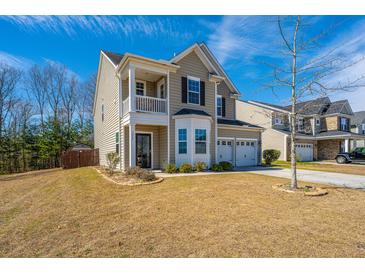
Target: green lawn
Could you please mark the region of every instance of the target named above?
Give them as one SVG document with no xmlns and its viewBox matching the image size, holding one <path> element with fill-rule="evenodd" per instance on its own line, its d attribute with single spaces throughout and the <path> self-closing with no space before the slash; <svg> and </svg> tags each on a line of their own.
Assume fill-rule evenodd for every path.
<svg viewBox="0 0 365 274">
<path fill-rule="evenodd" d="M 82 168 L 71 170 L 56 170 L 45 173 L 0 178 L 0 256 L 5 257 L 365 257 L 365 191 L 336 188 L 328 188 L 329 194 L 322 197 L 307 197 L 302 194 L 290 194 L 271 189 L 273 184 L 288 182 L 284 179 L 245 173 L 169 178 L 159 184 L 133 187 L 117 185 L 105 180 L 93 168 Z"/>
</svg>

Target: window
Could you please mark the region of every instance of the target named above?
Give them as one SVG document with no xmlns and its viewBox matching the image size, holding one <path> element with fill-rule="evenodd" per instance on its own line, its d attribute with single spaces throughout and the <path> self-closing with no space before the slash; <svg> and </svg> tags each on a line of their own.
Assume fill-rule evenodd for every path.
<svg viewBox="0 0 365 274">
<path fill-rule="evenodd" d="M 195 153 L 198 154 L 206 154 L 206 129 L 195 129 Z"/>
<path fill-rule="evenodd" d="M 218 95 L 217 96 L 217 116 L 222 117 L 222 96 Z"/>
<path fill-rule="evenodd" d="M 320 126 L 320 119 L 318 118 L 316 118 L 316 125 L 319 126 Z"/>
<path fill-rule="evenodd" d="M 348 131 L 348 119 L 346 118 L 341 117 L 340 124 L 342 132 L 343 131 Z"/>
<path fill-rule="evenodd" d="M 279 113 L 274 113 L 274 124 L 277 125 L 283 125 L 282 115 Z"/>
<path fill-rule="evenodd" d="M 186 154 L 187 152 L 187 129 L 179 129 L 178 132 L 178 148 L 179 154 Z"/>
<path fill-rule="evenodd" d="M 200 79 L 191 77 L 188 77 L 188 103 L 195 104 L 200 104 Z"/>
<path fill-rule="evenodd" d="M 141 81 L 137 80 L 136 83 L 136 95 L 143 96 L 145 95 L 146 85 L 145 81 Z"/>
<path fill-rule="evenodd" d="M 303 118 L 300 117 L 297 119 L 298 131 L 304 131 L 304 122 Z"/>
<path fill-rule="evenodd" d="M 159 81 L 158 84 L 158 97 L 163 99 L 166 98 L 166 94 L 165 85 L 164 79 L 163 79 Z"/>
<path fill-rule="evenodd" d="M 104 104 L 102 104 L 101 107 L 101 117 L 103 123 L 104 121 Z"/>
<path fill-rule="evenodd" d="M 119 132 L 116 132 L 115 137 L 116 149 L 116 153 L 119 154 L 119 146 L 120 142 L 119 137 Z"/>
</svg>

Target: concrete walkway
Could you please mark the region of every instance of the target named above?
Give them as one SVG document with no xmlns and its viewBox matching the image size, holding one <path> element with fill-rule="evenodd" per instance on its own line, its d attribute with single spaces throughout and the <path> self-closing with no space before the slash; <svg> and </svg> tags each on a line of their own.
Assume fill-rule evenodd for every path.
<svg viewBox="0 0 365 274">
<path fill-rule="evenodd" d="M 303 170 L 297 169 L 297 176 L 299 181 L 332 185 L 356 189 L 365 189 L 365 176 L 339 173 L 316 171 L 307 170 Z M 251 173 L 290 179 L 291 175 L 290 169 L 285 168 L 281 168 L 259 167 L 247 167 L 243 168 L 237 169 L 235 171 L 227 172 L 203 172 L 182 174 L 178 173 L 174 174 L 170 174 L 158 172 L 156 172 L 156 176 L 165 178 L 169 177 L 188 176 L 198 176 L 224 174 Z"/>
<path fill-rule="evenodd" d="M 316 183 L 333 185 L 343 187 L 358 189 L 365 189 L 365 176 L 349 174 L 341 173 L 328 172 L 307 170 L 303 170 L 297 169 L 297 177 L 299 181 Z M 275 168 L 257 167 L 248 168 L 240 169 L 240 171 L 248 172 L 263 175 L 285 178 L 290 179 L 291 177 L 291 173 L 290 169 L 284 168 Z"/>
</svg>

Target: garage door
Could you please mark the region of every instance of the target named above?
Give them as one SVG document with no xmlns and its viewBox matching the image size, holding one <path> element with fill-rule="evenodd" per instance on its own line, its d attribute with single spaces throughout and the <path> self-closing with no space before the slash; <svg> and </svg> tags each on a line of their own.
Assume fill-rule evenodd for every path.
<svg viewBox="0 0 365 274">
<path fill-rule="evenodd" d="M 218 153 L 218 160 L 219 162 L 223 161 L 227 161 L 233 163 L 233 140 L 227 139 L 221 139 L 217 141 Z"/>
<path fill-rule="evenodd" d="M 307 161 L 313 161 L 313 145 L 311 144 L 302 143 L 300 144 L 296 144 L 296 149 L 297 159 L 304 162 Z"/>
<path fill-rule="evenodd" d="M 256 156 L 257 158 L 257 143 L 256 141 L 248 140 L 236 140 L 236 166 L 253 166 L 257 165 Z"/>
</svg>

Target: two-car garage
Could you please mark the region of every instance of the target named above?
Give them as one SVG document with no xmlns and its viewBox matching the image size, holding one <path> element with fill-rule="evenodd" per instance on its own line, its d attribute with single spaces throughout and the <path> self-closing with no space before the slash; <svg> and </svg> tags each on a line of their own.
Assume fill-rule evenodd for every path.
<svg viewBox="0 0 365 274">
<path fill-rule="evenodd" d="M 233 165 L 238 167 L 243 166 L 253 166 L 257 165 L 258 144 L 257 139 L 239 138 L 218 138 L 217 145 L 217 156 L 219 162 L 223 161 L 227 161 L 232 163 Z"/>
</svg>

